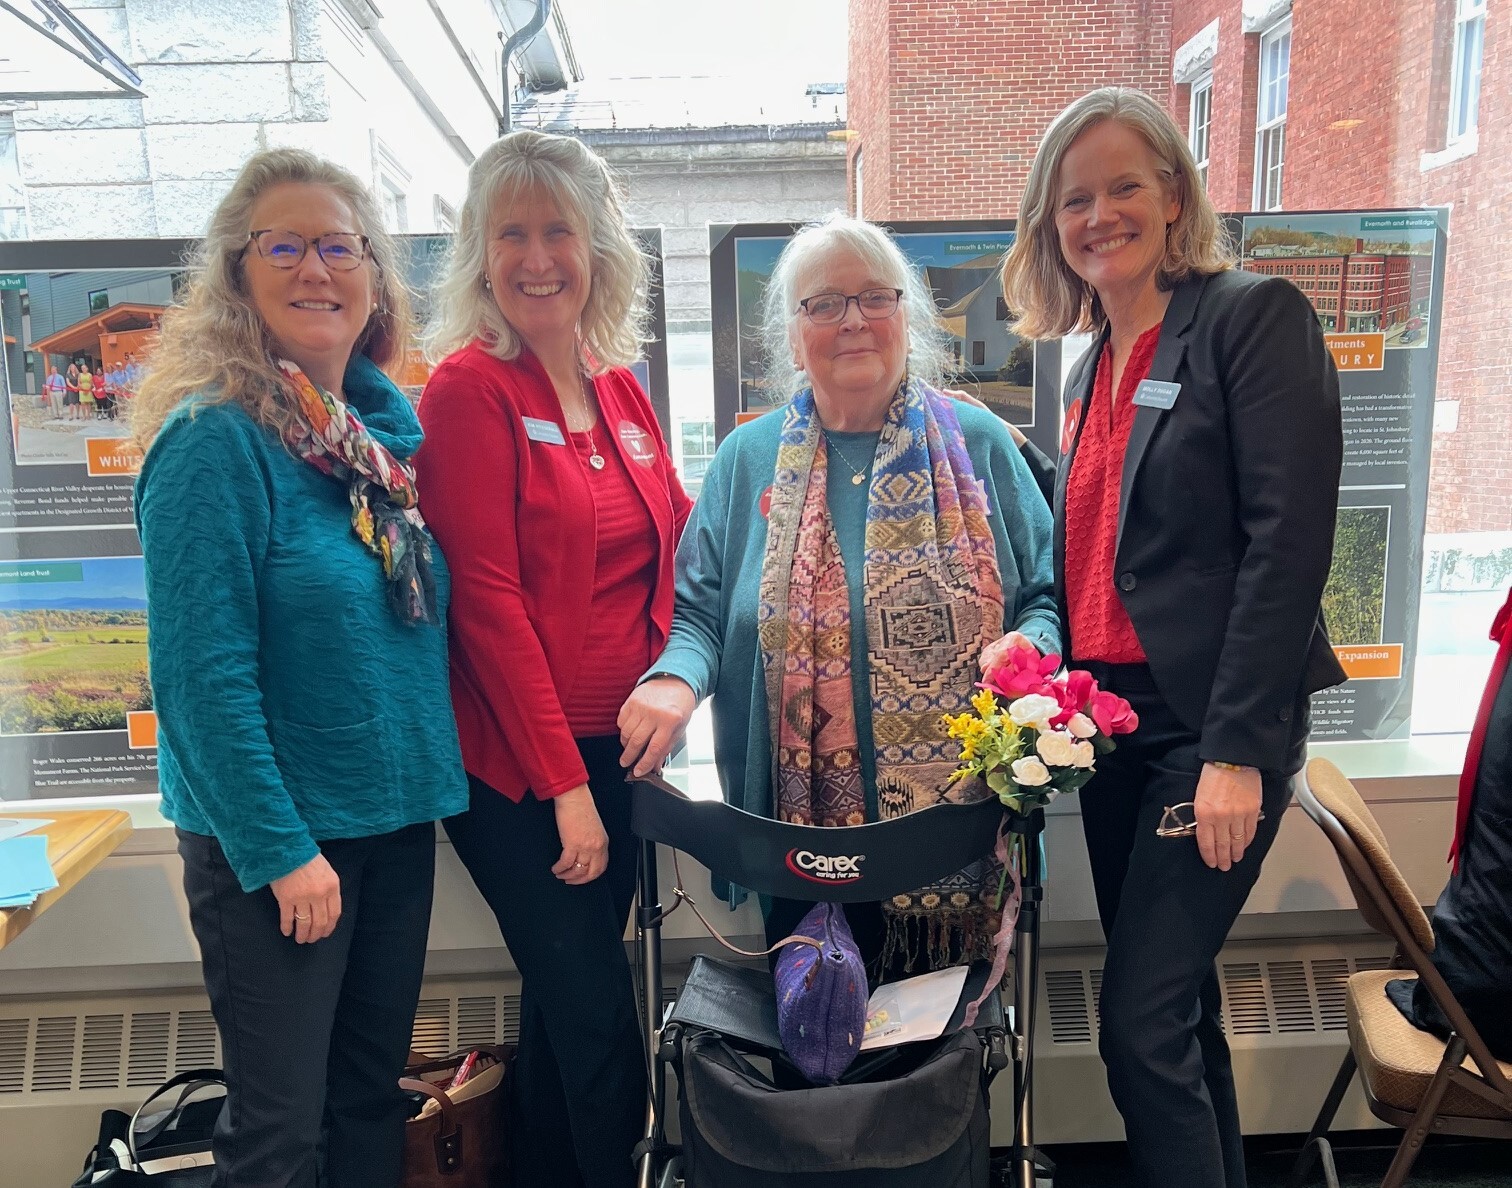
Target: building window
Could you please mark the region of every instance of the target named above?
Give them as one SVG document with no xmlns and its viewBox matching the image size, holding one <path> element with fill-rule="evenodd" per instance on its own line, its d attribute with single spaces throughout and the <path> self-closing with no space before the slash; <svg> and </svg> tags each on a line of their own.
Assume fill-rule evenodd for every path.
<svg viewBox="0 0 1512 1188">
<path fill-rule="evenodd" d="M 409 231 L 408 192 L 412 177 L 399 158 L 374 132 L 372 138 L 372 152 L 376 184 L 375 190 L 381 206 L 385 227 L 390 233 L 401 233 Z"/>
<path fill-rule="evenodd" d="M 380 179 L 380 192 L 385 228 L 392 233 L 401 233 L 408 230 L 407 196 L 389 177 L 385 176 Z"/>
<path fill-rule="evenodd" d="M 1486 7 L 1486 0 L 1456 0 L 1449 112 L 1448 141 L 1451 145 L 1477 131 Z"/>
<path fill-rule="evenodd" d="M 1282 208 L 1282 181 L 1289 75 L 1291 24 L 1289 19 L 1262 35 L 1260 50 L 1260 70 L 1257 120 L 1254 204 L 1260 210 L 1277 210 Z"/>
<path fill-rule="evenodd" d="M 444 234 L 454 234 L 456 227 L 457 219 L 454 209 L 437 195 L 434 199 L 433 212 L 435 231 Z"/>
<path fill-rule="evenodd" d="M 1206 189 L 1208 177 L 1211 108 L 1213 75 L 1208 73 L 1191 85 L 1189 116 L 1189 143 L 1202 184 Z"/>
<path fill-rule="evenodd" d="M 13 116 L 7 112 L 0 112 L 0 240 L 26 238 L 25 197 L 19 165 Z"/>
</svg>

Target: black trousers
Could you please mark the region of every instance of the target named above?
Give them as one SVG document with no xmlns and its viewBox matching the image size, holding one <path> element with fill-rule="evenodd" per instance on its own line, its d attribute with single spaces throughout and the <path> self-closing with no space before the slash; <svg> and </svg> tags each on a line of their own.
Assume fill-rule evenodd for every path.
<svg viewBox="0 0 1512 1188">
<path fill-rule="evenodd" d="M 192 928 L 200 946 L 206 987 L 221 1036 L 228 1097 L 214 1136 L 215 1188 L 394 1188 L 399 1181 L 407 1103 L 396 1085 L 407 1056 L 423 973 L 433 888 L 436 834 L 430 822 L 375 837 L 321 842 L 319 847 L 341 879 L 342 915 L 331 937 L 303 946 L 280 933 L 278 903 L 269 888 L 243 893 L 216 839 L 178 830 Z"/>
<path fill-rule="evenodd" d="M 1222 993 L 1214 962 L 1254 883 L 1290 797 L 1290 775 L 1300 766 L 1306 735 L 1306 702 L 1298 707 L 1294 760 L 1285 771 L 1262 773 L 1264 819 L 1242 861 L 1226 872 L 1204 865 L 1195 838 L 1163 839 L 1155 834 L 1165 808 L 1193 800 L 1201 768 L 1197 735 L 1184 726 L 1160 697 L 1146 665 L 1110 665 L 1074 663 L 1092 672 L 1101 685 L 1130 701 L 1141 720 L 1136 733 L 1118 738 L 1116 752 L 1097 761 L 1097 774 L 1079 796 L 1099 915 L 1108 941 L 1100 1001 L 1100 1047 L 1114 1101 L 1124 1120 L 1131 1159 L 1147 1188 L 1245 1188 L 1244 1154 L 1230 1055 L 1221 1027 Z"/>
<path fill-rule="evenodd" d="M 583 887 L 564 884 L 550 872 L 562 852 L 552 804 L 528 793 L 518 805 L 472 776 L 470 810 L 443 823 L 455 848 L 497 918 L 503 939 L 522 976 L 520 1039 L 513 1075 L 515 1185 L 523 1188 L 626 1188 L 634 1182 L 631 1152 L 643 1129 L 647 1082 L 634 989 L 623 940 L 636 882 L 637 846 L 630 829 L 630 791 L 618 761 L 622 749 L 617 737 L 578 739 L 595 802 L 609 838 L 609 865 L 604 875 Z"/>
</svg>

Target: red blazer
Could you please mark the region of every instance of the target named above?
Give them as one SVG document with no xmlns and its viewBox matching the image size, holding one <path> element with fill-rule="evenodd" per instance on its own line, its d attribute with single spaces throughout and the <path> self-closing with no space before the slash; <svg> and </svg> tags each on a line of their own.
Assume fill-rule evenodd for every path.
<svg viewBox="0 0 1512 1188">
<path fill-rule="evenodd" d="M 567 526 L 593 522 L 593 505 L 587 477 L 567 430 L 559 402 L 541 363 L 527 351 L 508 363 L 473 344 L 444 359 L 426 386 L 418 409 L 425 440 L 415 459 L 423 513 L 443 552 L 451 574 L 450 635 L 451 689 L 466 770 L 518 803 L 528 789 L 544 800 L 586 783 L 587 775 L 561 706 L 564 696 L 593 657 L 582 656 L 583 631 L 594 585 L 596 536 Z M 657 527 L 659 561 L 651 602 L 655 656 L 665 643 L 673 614 L 673 553 L 692 506 L 674 470 L 650 403 L 629 370 L 616 369 L 594 379 L 601 418 L 593 433 L 599 450 L 618 450 Z"/>
</svg>

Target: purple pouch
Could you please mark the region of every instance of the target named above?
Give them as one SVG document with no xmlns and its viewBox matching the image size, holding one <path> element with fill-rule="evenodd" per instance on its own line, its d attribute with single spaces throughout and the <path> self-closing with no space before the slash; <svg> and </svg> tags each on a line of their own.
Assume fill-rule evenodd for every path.
<svg viewBox="0 0 1512 1188">
<path fill-rule="evenodd" d="M 835 1084 L 858 1054 L 864 1033 L 869 992 L 864 965 L 840 904 L 817 903 L 806 915 L 792 934 L 820 940 L 823 949 L 791 942 L 782 949 L 774 972 L 779 1032 L 786 1053 L 801 1073 L 814 1084 Z"/>
</svg>

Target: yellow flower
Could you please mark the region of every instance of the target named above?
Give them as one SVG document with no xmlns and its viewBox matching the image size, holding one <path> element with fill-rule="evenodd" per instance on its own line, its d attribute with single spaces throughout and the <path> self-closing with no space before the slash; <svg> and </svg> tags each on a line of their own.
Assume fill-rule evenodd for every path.
<svg viewBox="0 0 1512 1188">
<path fill-rule="evenodd" d="M 972 706 L 982 718 L 987 719 L 996 712 L 997 707 L 995 698 L 991 691 L 986 689 L 980 689 L 971 699 Z"/>
</svg>

